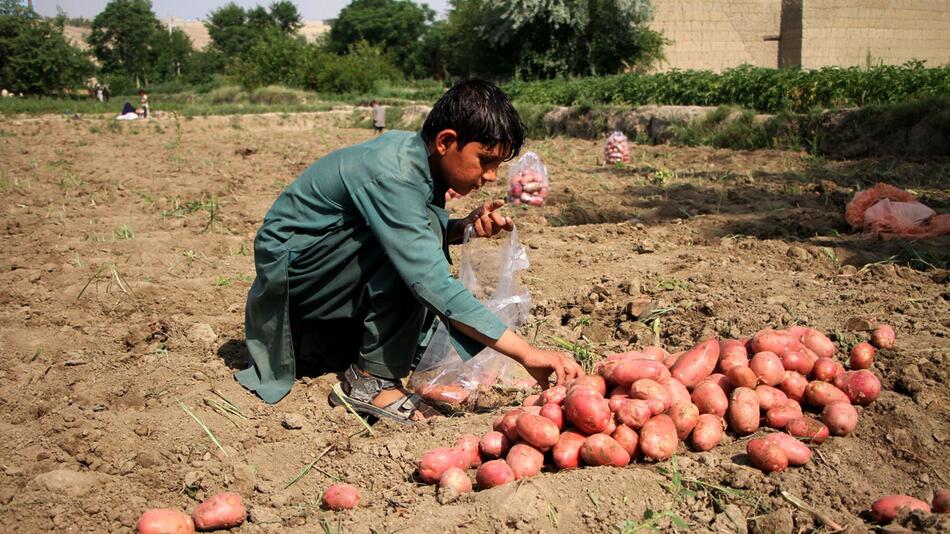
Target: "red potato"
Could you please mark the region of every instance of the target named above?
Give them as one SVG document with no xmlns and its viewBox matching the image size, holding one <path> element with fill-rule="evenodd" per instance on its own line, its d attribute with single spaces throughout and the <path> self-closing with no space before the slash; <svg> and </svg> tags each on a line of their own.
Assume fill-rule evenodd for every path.
<svg viewBox="0 0 950 534">
<path fill-rule="evenodd" d="M 804 375 L 808 375 L 811 371 L 814 365 L 814 361 L 809 354 L 802 350 L 793 350 L 789 349 L 781 357 L 781 362 L 785 370 L 795 371 Z"/>
<path fill-rule="evenodd" d="M 821 416 L 821 420 L 828 428 L 831 434 L 837 436 L 844 436 L 853 432 L 857 425 L 858 421 L 858 415 L 854 407 L 848 402 L 832 402 L 824 407 Z"/>
<path fill-rule="evenodd" d="M 539 415 L 553 422 L 559 431 L 564 429 L 564 416 L 562 407 L 557 404 L 550 403 L 542 406 Z"/>
<path fill-rule="evenodd" d="M 713 373 L 708 377 L 701 382 L 700 384 L 707 382 L 711 382 L 716 384 L 728 395 L 734 388 L 726 375 L 719 373 Z"/>
<path fill-rule="evenodd" d="M 893 349 L 895 345 L 896 337 L 894 330 L 889 325 L 880 325 L 872 332 L 871 339 L 871 343 L 876 347 L 882 349 Z"/>
<path fill-rule="evenodd" d="M 660 347 L 656 346 L 646 346 L 641 352 L 642 358 L 651 360 L 659 362 L 665 362 L 666 358 L 670 355 L 666 350 Z"/>
<path fill-rule="evenodd" d="M 462 494 L 472 492 L 472 483 L 467 473 L 460 469 L 454 467 L 445 471 L 439 482 L 439 496 L 441 502 L 447 502 L 453 500 Z"/>
<path fill-rule="evenodd" d="M 786 425 L 785 430 L 791 435 L 797 438 L 801 438 L 804 443 L 821 444 L 829 437 L 830 433 L 828 428 L 825 424 L 810 417 L 804 416 L 790 420 Z"/>
<path fill-rule="evenodd" d="M 522 407 L 527 407 L 539 405 L 540 394 L 533 394 L 526 397 L 525 398 L 522 403 Z"/>
<path fill-rule="evenodd" d="M 515 480 L 514 473 L 510 466 L 504 460 L 496 459 L 484 463 L 476 470 L 476 483 L 480 488 L 485 489 L 496 487 L 509 483 Z"/>
<path fill-rule="evenodd" d="M 325 490 L 322 499 L 323 505 L 327 508 L 333 510 L 347 510 L 355 508 L 359 503 L 361 499 L 360 494 L 357 489 L 350 485 L 346 484 L 333 484 Z M 439 479 L 435 479 L 437 483 L 441 478 L 441 474 Z"/>
<path fill-rule="evenodd" d="M 586 440 L 585 436 L 577 432 L 571 430 L 567 430 L 561 434 L 558 441 L 552 449 L 552 455 L 555 465 L 561 469 L 571 469 L 579 467 L 581 459 L 580 454 L 580 449 Z"/>
<path fill-rule="evenodd" d="M 779 446 L 785 454 L 789 466 L 801 466 L 808 462 L 811 458 L 813 453 L 809 447 L 803 442 L 788 434 L 779 432 L 767 434 L 764 439 L 772 442 Z"/>
<path fill-rule="evenodd" d="M 719 354 L 719 342 L 715 339 L 709 339 L 697 345 L 679 357 L 670 369 L 670 374 L 688 388 L 693 388 L 714 371 L 718 362 Z"/>
<path fill-rule="evenodd" d="M 717 446 L 721 441 L 724 435 L 724 422 L 722 418 L 713 414 L 701 414 L 698 418 L 697 423 L 689 437 L 691 447 L 697 451 L 707 451 Z"/>
<path fill-rule="evenodd" d="M 720 386 L 712 382 L 704 382 L 695 388 L 691 397 L 692 403 L 698 407 L 700 414 L 713 414 L 720 417 L 724 416 L 728 408 L 729 402 L 725 392 Z"/>
<path fill-rule="evenodd" d="M 645 401 L 637 399 L 626 399 L 620 406 L 616 413 L 617 419 L 623 424 L 634 429 L 639 429 L 653 416 L 653 412 L 648 403 Z"/>
<path fill-rule="evenodd" d="M 677 435 L 678 439 L 683 440 L 690 434 L 697 423 L 700 415 L 697 407 L 690 402 L 686 403 L 682 403 L 671 406 L 669 410 L 669 415 L 672 420 L 677 431 Z"/>
<path fill-rule="evenodd" d="M 629 398 L 630 388 L 631 387 L 627 386 L 618 385 L 613 387 L 610 391 L 607 396 L 610 400 L 616 397 L 625 398 Z"/>
<path fill-rule="evenodd" d="M 670 376 L 670 371 L 663 363 L 650 360 L 625 360 L 614 366 L 608 379 L 613 383 L 618 385 L 630 387 L 636 380 L 647 378 L 657 380 L 666 376 Z"/>
<path fill-rule="evenodd" d="M 506 413 L 501 421 L 500 428 L 497 429 L 506 435 L 511 442 L 517 441 L 520 437 L 517 431 L 517 419 L 523 414 L 528 412 L 521 408 L 515 408 Z"/>
<path fill-rule="evenodd" d="M 755 374 L 761 383 L 771 386 L 776 386 L 783 380 L 785 370 L 780 359 L 775 353 L 768 351 L 763 351 L 755 354 L 750 361 L 749 367 Z"/>
<path fill-rule="evenodd" d="M 635 399 L 639 399 L 647 401 L 654 400 L 660 403 L 660 407 L 654 413 L 661 413 L 667 410 L 672 404 L 672 397 L 668 389 L 656 381 L 651 379 L 641 379 L 631 384 L 631 397 Z"/>
<path fill-rule="evenodd" d="M 598 375 L 583 375 L 573 380 L 569 385 L 567 389 L 569 390 L 576 387 L 588 387 L 599 393 L 603 397 L 606 393 L 606 383 L 604 378 Z"/>
<path fill-rule="evenodd" d="M 811 405 L 817 407 L 823 407 L 834 402 L 845 402 L 850 403 L 850 399 L 845 392 L 839 389 L 830 383 L 816 380 L 809 383 L 805 392 L 805 400 Z"/>
<path fill-rule="evenodd" d="M 608 406 L 611 412 L 616 413 L 618 411 L 625 401 L 630 400 L 630 399 L 627 395 L 622 396 L 616 395 L 618 396 L 611 396 L 608 402 Z"/>
<path fill-rule="evenodd" d="M 782 383 L 778 386 L 788 398 L 800 402 L 804 397 L 805 391 L 809 382 L 806 377 L 794 371 L 786 371 Z"/>
<path fill-rule="evenodd" d="M 865 342 L 861 342 L 852 347 L 849 357 L 849 365 L 851 369 L 868 369 L 873 365 L 875 352 L 874 347 L 869 343 Z"/>
<path fill-rule="evenodd" d="M 732 393 L 726 415 L 726 419 L 730 428 L 739 435 L 747 435 L 758 431 L 760 424 L 760 411 L 758 398 L 755 392 L 748 388 L 736 388 Z"/>
<path fill-rule="evenodd" d="M 719 360 L 717 368 L 720 372 L 725 373 L 731 368 L 736 365 L 748 366 L 748 351 L 744 342 L 739 340 L 729 339 L 719 340 L 720 352 Z"/>
<path fill-rule="evenodd" d="M 878 378 L 871 372 L 867 370 L 860 370 L 846 375 L 847 379 L 843 386 L 843 390 L 850 399 L 852 404 L 863 405 L 867 405 L 874 401 L 879 396 L 881 389 L 881 384 Z"/>
<path fill-rule="evenodd" d="M 771 441 L 764 439 L 750 439 L 747 444 L 747 453 L 751 465 L 767 473 L 782 471 L 788 467 L 789 463 L 787 456 L 781 447 L 777 444 Z"/>
<path fill-rule="evenodd" d="M 734 388 L 739 387 L 754 388 L 758 382 L 758 378 L 755 372 L 750 367 L 746 366 L 737 365 L 728 369 L 725 374 L 729 381 L 730 385 Z"/>
<path fill-rule="evenodd" d="M 503 433 L 498 431 L 491 431 L 483 435 L 479 442 L 479 450 L 482 456 L 486 458 L 496 459 L 505 456 L 510 448 L 511 442 L 509 438 Z"/>
<path fill-rule="evenodd" d="M 454 448 L 443 447 L 430 450 L 425 452 L 418 465 L 418 471 L 420 479 L 425 482 L 430 484 L 434 484 L 438 482 L 445 470 L 451 467 L 457 467 L 461 469 L 467 469 L 469 466 L 470 458 L 465 451 Z"/>
<path fill-rule="evenodd" d="M 835 361 L 836 365 L 836 374 L 834 378 L 831 382 L 834 386 L 843 391 L 847 383 L 850 379 L 851 372 L 844 369 L 843 365 Z"/>
<path fill-rule="evenodd" d="M 902 508 L 906 508 L 910 510 L 921 510 L 930 514 L 931 508 L 927 503 L 916 498 L 904 495 L 888 495 L 875 500 L 871 508 L 871 514 L 875 521 L 882 524 L 891 522 L 896 518 Z"/>
<path fill-rule="evenodd" d="M 557 442 L 560 432 L 558 426 L 551 420 L 541 416 L 526 413 L 520 416 L 516 423 L 517 430 L 519 435 L 525 442 L 542 451 L 551 447 Z"/>
<path fill-rule="evenodd" d="M 592 391 L 587 394 L 578 392 L 573 394 L 569 393 L 564 403 L 565 413 L 568 420 L 582 432 L 588 434 L 599 433 L 606 429 L 612 417 L 608 402 L 603 397 Z M 584 388 L 575 388 L 575 390 Z"/>
<path fill-rule="evenodd" d="M 675 425 L 669 416 L 660 414 L 653 417 L 643 425 L 640 431 L 640 445 L 643 455 L 650 460 L 662 461 L 670 458 L 675 452 L 679 442 Z"/>
<path fill-rule="evenodd" d="M 934 492 L 932 504 L 933 513 L 950 514 L 950 490 L 944 489 L 939 489 Z"/>
<path fill-rule="evenodd" d="M 137 522 L 136 527 L 138 534 L 195 534 L 195 526 L 192 517 L 178 510 L 170 509 L 151 509 L 144 512 Z"/>
<path fill-rule="evenodd" d="M 750 344 L 753 354 L 765 351 L 771 352 L 775 354 L 783 354 L 786 350 L 788 346 L 799 341 L 796 337 L 787 332 L 769 329 L 765 329 L 756 333 L 751 340 Z"/>
<path fill-rule="evenodd" d="M 784 403 L 774 406 L 766 412 L 765 419 L 766 426 L 779 430 L 784 430 L 791 420 L 802 417 L 803 413 L 798 403 L 790 399 Z"/>
<path fill-rule="evenodd" d="M 678 361 L 679 357 L 683 355 L 687 351 L 683 351 L 675 353 L 671 353 L 667 355 L 663 362 L 664 365 L 669 369 Z"/>
<path fill-rule="evenodd" d="M 800 325 L 792 325 L 787 328 L 783 330 L 793 336 L 796 340 L 800 341 L 808 331 L 808 328 Z"/>
<path fill-rule="evenodd" d="M 759 407 L 761 411 L 766 412 L 773 407 L 785 402 L 789 399 L 780 389 L 762 384 L 758 386 L 754 389 L 759 403 Z"/>
<path fill-rule="evenodd" d="M 670 393 L 672 404 L 685 403 L 691 403 L 691 395 L 688 389 L 679 381 L 671 377 L 666 377 L 658 380 L 657 382 L 666 388 Z"/>
<path fill-rule="evenodd" d="M 609 436 L 613 434 L 617 427 L 617 425 L 614 417 L 611 417 L 609 421 L 608 425 L 604 430 L 599 433 L 604 434 Z"/>
<path fill-rule="evenodd" d="M 639 436 L 637 432 L 628 426 L 620 424 L 617 427 L 611 436 L 630 455 L 631 459 L 635 458 L 639 451 Z"/>
<path fill-rule="evenodd" d="M 512 471 L 516 480 L 537 475 L 543 465 L 544 455 L 537 449 L 525 443 L 518 443 L 511 448 L 506 458 L 506 462 Z"/>
<path fill-rule="evenodd" d="M 588 437 L 585 441 L 580 450 L 581 457 L 587 465 L 596 466 L 606 466 L 623 467 L 629 464 L 630 460 L 630 455 L 618 442 L 608 435 L 602 434 L 595 434 Z"/>
<path fill-rule="evenodd" d="M 212 530 L 229 529 L 242 524 L 247 515 L 243 500 L 239 494 L 232 492 L 223 492 L 214 495 L 201 503 L 195 508 L 192 515 L 196 530 Z"/>
<path fill-rule="evenodd" d="M 465 451 L 469 459 L 469 467 L 477 468 L 481 463 L 480 446 L 479 448 L 480 437 L 470 434 L 459 436 L 455 444 L 455 448 Z"/>
<path fill-rule="evenodd" d="M 568 389 L 564 386 L 554 386 L 542 392 L 540 396 L 540 404 L 551 404 L 562 405 Z"/>
<path fill-rule="evenodd" d="M 534 406 L 524 406 L 523 408 L 525 412 L 525 413 L 535 415 L 540 415 L 541 406 L 537 405 L 532 405 Z"/>
<path fill-rule="evenodd" d="M 820 331 L 813 329 L 809 329 L 802 339 L 802 343 L 820 357 L 826 357 L 831 358 L 835 353 L 837 348 L 831 340 Z"/>
</svg>

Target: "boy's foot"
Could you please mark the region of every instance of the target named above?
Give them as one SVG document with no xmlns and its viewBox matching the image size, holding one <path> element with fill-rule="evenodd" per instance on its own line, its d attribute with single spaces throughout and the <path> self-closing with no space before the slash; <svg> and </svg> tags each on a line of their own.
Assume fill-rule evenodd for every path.
<svg viewBox="0 0 950 534">
<path fill-rule="evenodd" d="M 401 422 L 416 421 L 438 414 L 433 408 L 423 402 L 420 397 L 405 390 L 400 381 L 371 376 L 354 365 L 345 370 L 343 382 L 334 386 L 330 396 L 331 405 L 349 404 L 356 412 Z"/>
</svg>

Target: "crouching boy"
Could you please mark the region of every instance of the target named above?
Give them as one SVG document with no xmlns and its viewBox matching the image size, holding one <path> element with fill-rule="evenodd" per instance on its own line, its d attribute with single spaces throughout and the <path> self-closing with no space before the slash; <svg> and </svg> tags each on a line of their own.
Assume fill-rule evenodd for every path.
<svg viewBox="0 0 950 534">
<path fill-rule="evenodd" d="M 412 369 L 424 338 L 436 317 L 447 326 L 453 345 L 462 357 L 468 359 L 487 346 L 519 362 L 545 388 L 552 373 L 559 384 L 584 373 L 576 362 L 565 354 L 537 349 L 510 330 L 449 273 L 447 245 L 461 243 L 465 227 L 473 224 L 476 236 L 485 237 L 513 228 L 512 220 L 497 213 L 504 201 L 489 201 L 463 219 L 449 219 L 443 205 L 449 187 L 463 196 L 495 180 L 499 164 L 516 156 L 524 143 L 524 125 L 505 94 L 490 82 L 470 80 L 452 87 L 435 105 L 419 133 L 393 131 L 364 143 L 337 150 L 314 163 L 274 201 L 254 242 L 256 277 L 246 304 L 246 336 L 252 366 L 235 374 L 239 382 L 273 404 L 290 392 L 298 363 L 313 362 L 323 371 L 345 369 L 343 382 L 334 388 L 329 400 L 336 405 L 345 400 L 362 413 L 403 421 L 424 417 L 425 405 L 403 388 L 401 381 Z"/>
</svg>

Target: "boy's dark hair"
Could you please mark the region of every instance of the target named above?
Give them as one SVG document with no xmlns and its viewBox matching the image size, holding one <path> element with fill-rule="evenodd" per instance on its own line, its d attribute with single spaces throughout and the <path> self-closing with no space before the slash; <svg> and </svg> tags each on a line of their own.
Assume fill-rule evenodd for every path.
<svg viewBox="0 0 950 534">
<path fill-rule="evenodd" d="M 505 93 L 493 83 L 477 78 L 460 82 L 447 91 L 435 104 L 422 126 L 422 137 L 427 143 L 432 142 L 440 131 L 447 129 L 455 130 L 458 135 L 458 145 L 460 149 L 469 142 L 478 142 L 491 149 L 500 145 L 507 153 L 505 160 L 509 160 L 517 156 L 524 143 L 525 133 L 525 126 Z"/>
</svg>

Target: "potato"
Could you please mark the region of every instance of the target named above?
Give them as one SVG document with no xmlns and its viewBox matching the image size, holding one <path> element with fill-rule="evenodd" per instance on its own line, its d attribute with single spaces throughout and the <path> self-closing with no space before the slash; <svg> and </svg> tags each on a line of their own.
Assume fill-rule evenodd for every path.
<svg viewBox="0 0 950 534">
<path fill-rule="evenodd" d="M 736 365 L 727 370 L 725 374 L 729 381 L 732 388 L 740 387 L 753 388 L 758 384 L 758 378 L 755 372 L 748 366 Z"/>
<path fill-rule="evenodd" d="M 539 450 L 525 443 L 519 443 L 512 446 L 506 458 L 506 462 L 513 472 L 515 481 L 516 480 L 537 475 L 543 465 L 544 456 Z"/>
<path fill-rule="evenodd" d="M 784 430 L 789 421 L 802 417 L 803 413 L 798 403 L 793 400 L 788 400 L 785 402 L 774 406 L 767 411 L 765 417 L 765 422 L 766 426 L 779 430 Z"/>
<path fill-rule="evenodd" d="M 697 451 L 707 451 L 717 446 L 721 441 L 723 437 L 725 428 L 723 419 L 716 415 L 707 413 L 699 415 L 697 423 L 689 437 L 691 448 Z"/>
<path fill-rule="evenodd" d="M 670 376 L 659 379 L 657 382 L 666 388 L 670 393 L 672 404 L 685 403 L 691 403 L 691 396 L 689 390 L 680 382 Z"/>
<path fill-rule="evenodd" d="M 633 429 L 639 429 L 653 416 L 653 412 L 648 403 L 645 401 L 637 399 L 627 399 L 622 402 L 616 413 L 617 419 L 623 424 Z"/>
<path fill-rule="evenodd" d="M 583 375 L 573 380 L 567 387 L 568 390 L 575 387 L 588 387 L 599 393 L 602 398 L 606 393 L 606 383 L 604 378 L 598 375 Z"/>
<path fill-rule="evenodd" d="M 611 436 L 630 455 L 631 460 L 636 457 L 639 451 L 639 435 L 635 430 L 625 425 L 622 424 L 617 426 L 617 427 Z"/>
<path fill-rule="evenodd" d="M 828 427 L 830 434 L 838 436 L 844 436 L 854 431 L 858 422 L 858 415 L 854 407 L 848 402 L 832 402 L 825 406 L 821 414 L 821 420 Z"/>
<path fill-rule="evenodd" d="M 670 355 L 666 350 L 660 347 L 656 346 L 647 346 L 641 351 L 641 355 L 643 359 L 653 360 L 659 362 L 665 362 L 666 358 Z"/>
<path fill-rule="evenodd" d="M 537 405 L 532 405 L 534 406 L 524 406 L 523 409 L 526 414 L 539 415 L 540 415 L 541 406 Z"/>
<path fill-rule="evenodd" d="M 631 392 L 630 396 L 635 399 L 639 399 L 647 401 L 656 400 L 659 404 L 659 410 L 655 409 L 653 413 L 661 413 L 667 410 L 672 404 L 672 397 L 668 389 L 652 379 L 639 379 L 631 385 Z"/>
<path fill-rule="evenodd" d="M 461 494 L 472 492 L 472 483 L 467 473 L 460 469 L 453 467 L 445 471 L 439 481 L 438 500 L 442 503 L 453 501 Z"/>
<path fill-rule="evenodd" d="M 845 402 L 850 403 L 850 399 L 847 394 L 830 383 L 816 380 L 809 383 L 805 392 L 805 400 L 811 405 L 817 407 L 823 407 L 833 402 Z"/>
<path fill-rule="evenodd" d="M 779 384 L 779 388 L 785 393 L 788 398 L 800 402 L 804 397 L 808 382 L 807 378 L 798 372 L 792 371 L 786 371 L 782 383 Z"/>
<path fill-rule="evenodd" d="M 630 387 L 638 379 L 648 378 L 656 380 L 670 375 L 670 371 L 663 363 L 650 360 L 625 360 L 614 366 L 610 374 L 609 379 L 613 384 Z"/>
<path fill-rule="evenodd" d="M 579 467 L 581 459 L 580 454 L 580 449 L 586 440 L 585 436 L 575 431 L 567 430 L 561 434 L 558 441 L 554 446 L 552 450 L 552 455 L 555 465 L 561 469 L 571 469 Z"/>
<path fill-rule="evenodd" d="M 540 396 L 540 405 L 551 404 L 562 405 L 568 389 L 564 386 L 554 386 L 542 392 Z"/>
<path fill-rule="evenodd" d="M 802 343 L 820 357 L 826 357 L 831 358 L 835 353 L 837 348 L 831 340 L 820 331 L 813 329 L 809 329 L 802 339 Z"/>
<path fill-rule="evenodd" d="M 360 503 L 361 497 L 357 489 L 350 485 L 341 483 L 332 485 L 326 489 L 322 497 L 322 502 L 325 507 L 332 510 L 347 510 L 355 508 Z"/>
<path fill-rule="evenodd" d="M 895 345 L 896 337 L 894 330 L 889 325 L 880 325 L 872 332 L 871 339 L 871 343 L 876 347 L 880 349 L 893 349 Z"/>
<path fill-rule="evenodd" d="M 672 353 L 667 355 L 663 362 L 668 369 L 669 370 L 676 362 L 686 351 L 680 351 L 682 352 Z"/>
<path fill-rule="evenodd" d="M 791 435 L 797 438 L 801 438 L 803 442 L 807 443 L 820 444 L 826 440 L 830 434 L 828 427 L 824 424 L 810 417 L 804 416 L 789 421 L 786 425 L 785 430 Z"/>
<path fill-rule="evenodd" d="M 771 352 L 775 354 L 783 354 L 789 345 L 798 341 L 795 336 L 787 332 L 773 330 L 771 329 L 765 329 L 756 333 L 751 340 L 750 344 L 753 354 L 765 351 Z"/>
<path fill-rule="evenodd" d="M 778 405 L 788 400 L 788 397 L 779 389 L 763 384 L 758 386 L 754 389 L 759 403 L 759 407 L 761 411 L 766 412 L 774 406 Z"/>
<path fill-rule="evenodd" d="M 608 407 L 612 413 L 616 413 L 621 407 L 625 401 L 630 400 L 628 396 L 624 395 L 624 396 L 617 395 L 615 396 L 611 396 L 608 401 Z"/>
<path fill-rule="evenodd" d="M 708 377 L 701 382 L 696 387 L 706 382 L 711 382 L 717 384 L 726 394 L 728 396 L 734 388 L 726 375 L 719 373 L 713 373 Z"/>
<path fill-rule="evenodd" d="M 853 404 L 862 405 L 867 405 L 874 401 L 879 396 L 881 389 L 881 384 L 878 378 L 871 372 L 867 370 L 860 370 L 846 375 L 847 379 L 843 390 Z"/>
<path fill-rule="evenodd" d="M 608 426 L 604 430 L 599 433 L 604 434 L 611 436 L 616 429 L 617 425 L 614 417 L 609 418 Z"/>
<path fill-rule="evenodd" d="M 834 377 L 831 382 L 834 386 L 843 391 L 847 383 L 850 379 L 850 372 L 845 370 L 843 366 L 839 363 L 835 361 L 836 369 L 836 373 Z"/>
<path fill-rule="evenodd" d="M 602 466 L 607 465 L 617 467 L 623 467 L 629 464 L 630 460 L 630 454 L 615 440 L 611 437 L 604 434 L 595 434 L 588 437 L 585 441 L 580 450 L 581 457 L 587 465 L 596 466 Z"/>
<path fill-rule="evenodd" d="M 553 422 L 556 426 L 559 432 L 564 428 L 564 418 L 563 409 L 559 404 L 550 403 L 542 406 L 539 415 Z"/>
<path fill-rule="evenodd" d="M 748 388 L 744 388 L 740 387 L 735 389 L 732 393 L 726 415 L 726 419 L 731 429 L 739 435 L 747 435 L 758 431 L 760 424 L 760 411 L 758 398 L 755 392 Z"/>
<path fill-rule="evenodd" d="M 861 342 L 852 347 L 849 357 L 849 364 L 851 369 L 868 369 L 873 365 L 875 352 L 874 347 L 869 343 L 865 342 Z"/>
<path fill-rule="evenodd" d="M 748 367 L 748 352 L 743 341 L 731 339 L 719 340 L 720 353 L 717 369 L 726 375 L 728 370 L 737 365 Z"/>
<path fill-rule="evenodd" d="M 697 345 L 679 357 L 670 369 L 670 374 L 688 388 L 694 387 L 714 371 L 718 362 L 719 354 L 719 342 L 715 339 L 709 339 Z"/>
<path fill-rule="evenodd" d="M 612 416 L 608 403 L 603 397 L 592 390 L 587 390 L 591 393 L 569 392 L 564 402 L 565 414 L 568 420 L 582 432 L 588 434 L 600 433 L 607 428 Z M 574 392 L 585 388 L 575 388 Z"/>
<path fill-rule="evenodd" d="M 729 402 L 725 392 L 720 386 L 712 382 L 703 382 L 696 387 L 691 396 L 691 401 L 698 409 L 701 414 L 712 414 L 721 417 L 726 413 Z"/>
<path fill-rule="evenodd" d="M 144 512 L 137 522 L 136 527 L 138 534 L 194 534 L 195 530 L 195 526 L 192 517 L 185 513 L 178 510 L 170 509 L 151 509 Z"/>
<path fill-rule="evenodd" d="M 773 442 L 781 448 L 785 455 L 790 466 L 801 466 L 808 462 L 811 458 L 813 453 L 809 447 L 803 442 L 788 434 L 779 432 L 767 434 L 763 439 Z"/>
<path fill-rule="evenodd" d="M 419 476 L 422 481 L 430 484 L 434 484 L 438 482 L 445 470 L 451 467 L 457 467 L 461 469 L 467 469 L 469 466 L 470 458 L 465 451 L 459 449 L 443 447 L 433 449 L 425 452 L 418 465 L 418 470 Z"/>
<path fill-rule="evenodd" d="M 191 514 L 196 530 L 214 530 L 229 529 L 242 524 L 247 514 L 242 498 L 239 494 L 232 492 L 222 492 L 214 495 L 200 503 Z"/>
<path fill-rule="evenodd" d="M 916 498 L 905 495 L 887 495 L 876 500 L 872 503 L 871 512 L 873 519 L 879 523 L 888 523 L 895 519 L 899 513 L 901 509 L 906 508 L 910 510 L 921 510 L 930 513 L 931 509 L 927 503 Z"/>
<path fill-rule="evenodd" d="M 506 455 L 511 445 L 511 441 L 504 433 L 497 431 L 490 431 L 483 435 L 479 442 L 479 451 L 483 457 L 494 459 L 500 458 Z"/>
<path fill-rule="evenodd" d="M 939 489 L 934 492 L 932 503 L 933 514 L 934 513 L 950 514 L 950 490 L 944 489 Z"/>
<path fill-rule="evenodd" d="M 467 434 L 459 437 L 456 441 L 455 448 L 465 451 L 469 459 L 469 467 L 477 468 L 482 462 L 479 448 L 480 438 L 472 434 Z"/>
<path fill-rule="evenodd" d="M 538 394 L 533 394 L 526 397 L 522 402 L 522 407 L 527 407 L 539 405 L 540 395 Z"/>
<path fill-rule="evenodd" d="M 496 459 L 484 463 L 476 470 L 476 483 L 480 488 L 485 489 L 496 487 L 509 483 L 515 480 L 513 471 L 504 460 Z"/>
<path fill-rule="evenodd" d="M 785 370 L 780 359 L 775 353 L 768 351 L 763 351 L 755 354 L 750 360 L 749 367 L 755 374 L 761 383 L 771 386 L 776 386 L 783 380 Z"/>
<path fill-rule="evenodd" d="M 669 411 L 669 415 L 673 422 L 677 430 L 677 437 L 681 440 L 685 440 L 697 423 L 700 414 L 698 408 L 690 402 L 673 405 Z"/>
<path fill-rule="evenodd" d="M 521 408 L 515 408 L 505 414 L 498 430 L 505 434 L 512 443 L 518 440 L 520 436 L 517 432 L 517 419 L 523 414 L 528 412 Z"/>
<path fill-rule="evenodd" d="M 677 448 L 679 442 L 675 425 L 669 416 L 660 414 L 653 417 L 644 424 L 640 431 L 640 444 L 641 450 L 645 457 L 653 460 L 660 461 L 668 459 L 673 455 Z"/>
<path fill-rule="evenodd" d="M 537 415 L 527 413 L 521 415 L 516 422 L 516 427 L 519 435 L 525 442 L 542 451 L 551 447 L 557 442 L 560 432 L 558 427 L 554 422 L 547 418 Z M 559 410 L 561 409 L 555 406 Z"/>
<path fill-rule="evenodd" d="M 779 472 L 787 468 L 789 464 L 788 458 L 782 448 L 776 443 L 761 438 L 759 439 L 752 439 L 748 441 L 746 448 L 751 465 L 767 473 L 775 472 Z"/>
<path fill-rule="evenodd" d="M 783 366 L 785 370 L 794 371 L 807 376 L 811 371 L 815 361 L 803 350 L 787 350 L 780 358 Z"/>
</svg>

